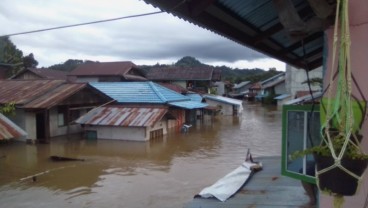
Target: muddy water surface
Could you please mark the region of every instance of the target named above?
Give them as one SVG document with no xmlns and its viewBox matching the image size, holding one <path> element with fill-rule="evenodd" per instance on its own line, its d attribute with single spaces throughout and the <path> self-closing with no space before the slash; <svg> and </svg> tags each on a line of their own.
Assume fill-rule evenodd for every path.
<svg viewBox="0 0 368 208">
<path fill-rule="evenodd" d="M 240 118 L 228 117 L 217 118 L 213 123 L 207 122 L 203 124 L 191 127 L 188 134 L 171 133 L 163 138 L 148 142 L 131 142 L 104 140 L 89 141 L 78 138 L 54 138 L 50 144 L 27 145 L 23 143 L 0 144 L 0 207 L 25 207 L 29 208 L 58 207 L 71 207 L 116 208 L 121 207 L 134 208 L 151 207 L 156 208 L 181 207 L 203 188 L 211 184 L 238 166 L 244 159 L 247 149 L 251 149 L 253 156 L 273 156 L 281 154 L 281 112 L 274 107 L 265 108 L 257 104 L 245 103 L 245 110 Z M 49 160 L 49 155 L 61 155 L 86 159 L 84 161 L 62 162 L 53 162 Z"/>
</svg>

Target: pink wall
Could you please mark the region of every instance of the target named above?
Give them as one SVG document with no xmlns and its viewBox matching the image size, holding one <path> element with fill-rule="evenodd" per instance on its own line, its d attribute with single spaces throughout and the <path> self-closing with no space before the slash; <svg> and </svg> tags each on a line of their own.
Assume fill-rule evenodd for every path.
<svg viewBox="0 0 368 208">
<path fill-rule="evenodd" d="M 368 99 L 368 0 L 350 0 L 349 5 L 351 45 L 351 67 L 353 74 L 357 81 L 360 88 L 363 92 L 366 99 Z M 345 197 L 345 202 L 344 207 L 349 208 L 363 208 L 365 201 L 368 196 L 368 175 L 366 170 L 366 175 L 363 181 L 359 194 L 352 197 Z M 333 32 L 333 26 L 326 31 L 328 39 L 328 48 L 327 71 L 325 83 L 328 83 L 329 77 L 328 72 L 331 71 L 331 64 Z M 324 208 L 333 207 L 332 197 L 324 195 L 320 195 L 320 208 Z M 363 127 L 363 146 L 367 154 L 368 152 L 368 122 L 366 117 Z M 359 96 L 356 87 L 353 87 L 353 94 Z"/>
</svg>

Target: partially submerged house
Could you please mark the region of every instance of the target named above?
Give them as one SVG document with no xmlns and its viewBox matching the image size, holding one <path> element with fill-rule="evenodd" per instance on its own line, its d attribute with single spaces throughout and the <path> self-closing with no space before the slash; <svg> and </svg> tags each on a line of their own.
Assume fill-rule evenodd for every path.
<svg viewBox="0 0 368 208">
<path fill-rule="evenodd" d="M 197 111 L 207 106 L 207 104 L 203 103 L 196 97 L 188 97 L 155 83 L 151 82 L 95 82 L 90 84 L 99 91 L 116 100 L 115 106 L 108 106 L 94 110 L 85 115 L 86 119 L 82 118 L 77 121 L 84 126 L 85 131 L 94 131 L 98 138 L 109 139 L 116 139 L 142 141 L 146 141 L 158 135 L 166 134 L 168 128 L 175 128 L 180 129 L 184 123 L 190 122 L 192 118 L 196 119 Z M 89 118 L 93 118 L 105 115 L 106 110 L 108 112 L 115 112 L 126 115 L 112 123 L 108 119 L 100 123 L 99 122 L 91 123 Z M 134 111 L 136 117 L 134 124 L 129 122 L 132 120 L 123 122 L 125 116 Z M 115 133 L 106 134 L 107 128 L 121 133 L 119 138 Z M 132 137 L 123 135 L 129 135 L 133 131 L 137 133 Z M 146 122 L 148 118 L 150 121 Z M 163 114 L 166 116 L 161 116 Z"/>
<path fill-rule="evenodd" d="M 133 62 L 129 61 L 123 61 L 119 62 L 87 62 L 80 65 L 68 74 L 68 80 L 74 82 L 110 82 L 131 81 L 139 81 L 146 80 L 143 71 L 136 66 Z"/>
<path fill-rule="evenodd" d="M 229 115 L 233 116 L 237 116 L 241 114 L 243 110 L 243 105 L 242 107 L 243 101 L 241 100 L 235 99 L 221 96 L 215 95 L 204 95 L 203 97 L 206 103 L 208 103 L 209 106 L 215 107 L 219 110 L 219 114 L 228 116 Z"/>
<path fill-rule="evenodd" d="M 165 107 L 135 107 L 113 106 L 107 106 L 105 107 L 98 107 L 94 109 L 87 114 L 79 118 L 76 122 L 82 124 L 84 127 L 87 138 L 99 138 L 134 141 L 146 141 L 152 138 L 163 135 L 167 133 L 167 124 L 164 118 L 169 108 Z"/>
<path fill-rule="evenodd" d="M 65 72 L 51 69 L 43 68 L 28 68 L 20 71 L 16 74 L 9 78 L 10 79 L 21 79 L 25 80 L 44 79 L 65 80 L 67 79 L 67 73 Z"/>
<path fill-rule="evenodd" d="M 221 80 L 221 71 L 212 67 L 207 66 L 193 67 L 184 67 L 171 66 L 167 67 L 163 67 L 151 68 L 146 74 L 146 79 L 157 82 L 163 82 L 176 84 L 181 86 L 191 91 L 202 93 L 209 93 L 209 91 L 213 86 L 214 82 Z"/>
<path fill-rule="evenodd" d="M 261 90 L 259 92 L 255 97 L 258 101 L 262 101 L 263 103 L 266 99 L 273 100 L 276 96 L 287 93 L 286 92 L 285 83 L 285 73 L 283 72 L 284 73 L 280 73 L 272 77 L 267 79 L 260 82 L 261 86 Z"/>
<path fill-rule="evenodd" d="M 26 136 L 27 134 L 27 133 L 13 122 L 7 118 L 7 117 L 0 113 L 0 142 L 1 140 L 14 139 L 19 139 Z"/>
<path fill-rule="evenodd" d="M 95 107 L 111 101 L 112 99 L 85 83 L 70 83 L 60 80 L 2 80 L 0 83 L 0 105 L 14 103 L 16 108 L 14 116 L 9 116 L 9 119 L 27 132 L 27 137 L 22 139 L 36 140 L 43 142 L 48 142 L 51 137 L 64 135 L 81 132 L 81 126 L 72 122 L 89 110 Z"/>
<path fill-rule="evenodd" d="M 249 93 L 249 89 L 252 85 L 250 81 L 244 81 L 240 83 L 234 85 L 232 89 L 232 92 L 229 93 L 229 96 L 233 98 L 242 99 Z"/>
</svg>

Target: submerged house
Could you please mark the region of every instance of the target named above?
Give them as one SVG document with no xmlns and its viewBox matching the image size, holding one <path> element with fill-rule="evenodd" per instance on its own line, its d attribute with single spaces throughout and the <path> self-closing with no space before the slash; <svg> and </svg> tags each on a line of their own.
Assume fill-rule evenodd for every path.
<svg viewBox="0 0 368 208">
<path fill-rule="evenodd" d="M 284 73 L 280 73 L 272 77 L 267 79 L 260 82 L 261 88 L 261 89 L 257 95 L 255 96 L 256 100 L 261 101 L 265 101 L 265 99 L 270 98 L 270 100 L 273 100 L 276 96 L 287 93 L 286 92 L 285 83 L 285 73 L 283 72 Z"/>
<path fill-rule="evenodd" d="M 113 106 L 98 107 L 76 121 L 83 125 L 84 129 L 88 134 L 92 134 L 101 139 L 115 139 L 139 141 L 146 141 L 160 135 L 166 134 L 169 128 L 179 128 L 190 119 L 192 115 L 196 115 L 198 109 L 202 109 L 208 105 L 203 103 L 196 98 L 188 97 L 155 83 L 151 82 L 97 82 L 89 84 L 96 89 L 117 101 Z"/>
<path fill-rule="evenodd" d="M 143 71 L 136 66 L 133 62 L 129 61 L 122 61 L 120 62 L 88 62 L 80 65 L 68 74 L 68 80 L 74 82 L 111 82 L 132 81 L 138 81 L 147 80 L 144 76 Z"/>
<path fill-rule="evenodd" d="M 235 84 L 232 89 L 232 92 L 228 94 L 230 95 L 228 96 L 235 98 L 242 99 L 249 93 L 249 89 L 252 85 L 250 81 L 244 81 L 238 84 Z"/>
<path fill-rule="evenodd" d="M 81 126 L 72 122 L 92 108 L 110 102 L 112 99 L 85 83 L 70 83 L 60 80 L 2 80 L 0 83 L 0 105 L 14 103 L 16 108 L 14 116 L 7 117 L 27 132 L 27 136 L 22 138 L 22 140 L 36 140 L 40 142 L 48 142 L 51 137 L 59 136 L 81 132 Z"/>
<path fill-rule="evenodd" d="M 199 93 L 209 93 L 209 90 L 213 87 L 215 82 L 221 80 L 221 71 L 212 67 L 207 66 L 193 67 L 183 67 L 172 66 L 168 67 L 164 67 L 152 68 L 146 73 L 146 79 L 157 82 L 163 82 L 176 84 L 181 86 L 191 91 Z"/>
<path fill-rule="evenodd" d="M 120 140 L 141 141 L 145 141 L 167 133 L 166 122 L 164 118 L 168 110 L 166 107 L 135 107 L 113 106 L 108 106 L 106 107 L 98 107 L 94 109 L 87 114 L 79 118 L 76 122 L 82 124 L 84 127 L 86 136 L 89 138 L 100 138 Z"/>
<path fill-rule="evenodd" d="M 202 98 L 204 98 L 205 102 L 209 104 L 209 106 L 215 107 L 219 109 L 219 111 L 220 115 L 224 115 L 229 116 L 229 115 L 233 116 L 237 116 L 241 114 L 243 110 L 243 105 L 242 107 L 243 101 L 241 100 L 235 99 L 221 96 L 215 95 L 206 95 Z"/>
</svg>

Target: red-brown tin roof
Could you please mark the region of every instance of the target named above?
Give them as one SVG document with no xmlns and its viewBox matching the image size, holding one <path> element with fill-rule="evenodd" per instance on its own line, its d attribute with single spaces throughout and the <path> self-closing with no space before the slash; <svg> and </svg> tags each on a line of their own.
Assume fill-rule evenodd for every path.
<svg viewBox="0 0 368 208">
<path fill-rule="evenodd" d="M 0 112 L 0 140 L 16 138 L 27 135 L 26 134 L 26 133 L 11 121 L 3 115 Z"/>
<path fill-rule="evenodd" d="M 140 127 L 144 127 L 153 126 L 156 122 L 160 121 L 167 112 L 167 108 L 156 108 L 134 107 L 111 106 L 109 107 L 99 107 L 92 110 L 88 113 L 78 119 L 76 122 L 77 123 L 89 125 L 108 126 L 119 126 Z"/>
<path fill-rule="evenodd" d="M 133 68 L 138 68 L 135 64 L 130 61 L 124 61 L 120 62 L 96 62 L 81 64 L 68 75 L 77 76 L 82 76 L 101 75 L 117 75 L 122 76 L 126 74 Z"/>
<path fill-rule="evenodd" d="M 206 80 L 219 81 L 221 77 L 221 72 L 218 70 L 216 70 L 212 67 L 178 67 L 172 66 L 174 67 L 167 67 L 153 68 L 148 71 L 145 77 L 149 80 L 157 81 L 180 80 Z"/>
</svg>

